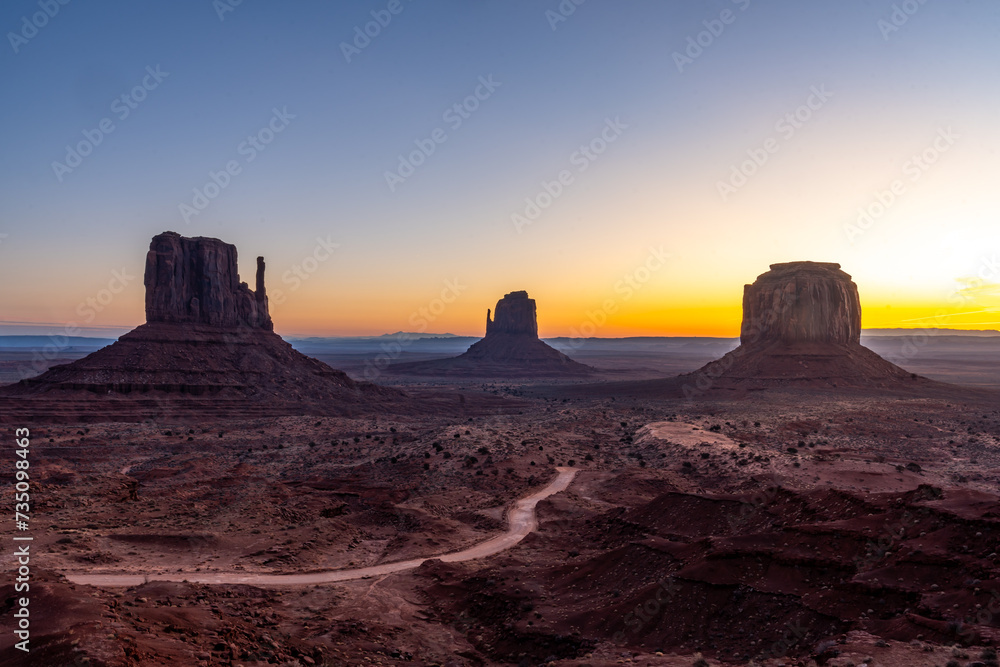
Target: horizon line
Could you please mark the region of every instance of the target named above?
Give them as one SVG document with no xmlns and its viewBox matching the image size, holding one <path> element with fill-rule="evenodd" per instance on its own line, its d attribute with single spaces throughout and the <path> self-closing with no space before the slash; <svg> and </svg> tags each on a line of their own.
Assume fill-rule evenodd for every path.
<svg viewBox="0 0 1000 667">
<path fill-rule="evenodd" d="M 20 336 L 29 337 L 43 337 L 66 336 L 91 339 L 117 338 L 133 330 L 138 326 L 121 325 L 91 326 L 72 325 L 68 323 L 29 322 L 0 320 L 0 327 L 53 327 L 54 331 L 35 333 L 24 333 L 0 331 L 0 338 Z M 417 332 L 398 330 L 394 332 L 360 334 L 343 334 L 329 333 L 325 334 L 288 332 L 276 334 L 284 338 L 297 339 L 355 339 L 391 337 L 401 334 L 409 334 L 422 338 L 483 338 L 485 334 L 466 334 L 447 332 Z M 559 335 L 538 336 L 543 340 L 563 339 L 580 340 L 617 340 L 637 338 L 696 338 L 730 340 L 739 339 L 739 334 L 728 336 L 685 335 L 668 334 L 654 335 L 645 334 L 627 336 L 581 336 Z M 1000 335 L 1000 329 L 977 329 L 946 327 L 921 327 L 882 327 L 862 328 L 861 333 L 893 331 L 908 332 L 933 331 L 976 332 L 992 333 Z M 71 326 L 74 330 L 93 335 L 69 334 L 65 333 Z M 980 324 L 1000 324 L 999 321 Z"/>
</svg>

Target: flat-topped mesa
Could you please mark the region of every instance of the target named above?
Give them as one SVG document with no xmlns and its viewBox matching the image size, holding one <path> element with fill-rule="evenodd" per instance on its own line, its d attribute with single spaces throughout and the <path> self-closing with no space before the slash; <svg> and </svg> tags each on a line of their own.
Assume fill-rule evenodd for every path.
<svg viewBox="0 0 1000 667">
<path fill-rule="evenodd" d="M 257 260 L 256 291 L 250 289 L 247 283 L 239 281 L 236 247 L 218 239 L 202 237 L 189 238 L 169 231 L 153 237 L 146 259 L 144 282 L 146 290 L 145 306 L 147 322 L 207 324 L 222 327 L 273 330 L 264 284 L 265 263 L 261 256 Z"/>
<path fill-rule="evenodd" d="M 409 375 L 511 378 L 582 376 L 594 372 L 593 368 L 577 362 L 539 339 L 536 312 L 536 302 L 524 291 L 515 291 L 507 294 L 497 302 L 495 310 L 487 310 L 485 337 L 473 344 L 462 355 L 453 358 L 394 364 L 390 372 Z"/>
<path fill-rule="evenodd" d="M 743 320 L 741 328 L 741 345 L 776 342 L 789 343 L 827 343 L 860 344 L 861 310 L 857 286 L 837 263 L 799 261 L 770 265 L 770 271 L 760 275 L 753 284 L 745 286 L 743 300 Z"/>
<path fill-rule="evenodd" d="M 538 339 L 536 304 L 534 299 L 529 298 L 526 291 L 516 291 L 507 294 L 497 302 L 492 321 L 489 309 L 487 314 L 486 333 L 487 338 L 494 334 L 526 335 Z"/>
<path fill-rule="evenodd" d="M 910 373 L 875 354 L 860 343 L 861 311 L 857 286 L 838 264 L 803 261 L 771 265 L 771 270 L 759 276 L 753 284 L 745 286 L 743 304 L 744 316 L 739 347 L 695 372 L 681 376 L 684 395 L 690 398 L 711 391 L 726 392 L 794 387 L 873 388 L 908 388 L 927 384 L 926 379 Z"/>
</svg>

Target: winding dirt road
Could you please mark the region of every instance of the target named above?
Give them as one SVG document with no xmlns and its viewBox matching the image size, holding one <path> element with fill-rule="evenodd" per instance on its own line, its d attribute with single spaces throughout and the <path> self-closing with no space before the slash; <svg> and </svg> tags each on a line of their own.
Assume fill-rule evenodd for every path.
<svg viewBox="0 0 1000 667">
<path fill-rule="evenodd" d="M 541 500 L 567 489 L 578 471 L 572 468 L 557 467 L 558 475 L 550 484 L 538 491 L 516 501 L 508 513 L 508 528 L 507 532 L 463 550 L 440 555 L 382 564 L 367 567 L 295 574 L 260 574 L 229 572 L 212 573 L 132 574 L 92 574 L 65 572 L 66 579 L 74 583 L 105 587 L 126 587 L 140 585 L 148 581 L 187 581 L 193 583 L 218 584 L 283 585 L 311 585 L 352 580 L 384 575 L 415 568 L 428 560 L 437 559 L 447 562 L 459 562 L 473 560 L 493 555 L 514 546 L 537 527 L 536 505 Z"/>
</svg>

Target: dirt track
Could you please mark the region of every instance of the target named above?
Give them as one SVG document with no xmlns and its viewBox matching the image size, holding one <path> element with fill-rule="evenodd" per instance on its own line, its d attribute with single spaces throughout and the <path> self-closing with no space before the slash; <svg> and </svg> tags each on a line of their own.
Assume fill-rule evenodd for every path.
<svg viewBox="0 0 1000 667">
<path fill-rule="evenodd" d="M 260 586 L 275 585 L 311 585 L 352 580 L 385 575 L 418 567 L 427 560 L 438 559 L 447 562 L 457 562 L 473 560 L 493 555 L 514 546 L 537 527 L 536 506 L 539 501 L 567 489 L 577 473 L 575 468 L 557 467 L 558 475 L 551 483 L 542 489 L 516 501 L 507 514 L 508 528 L 507 532 L 463 550 L 442 555 L 358 568 L 296 574 L 265 575 L 228 572 L 209 574 L 182 573 L 178 574 L 88 574 L 76 572 L 64 572 L 68 580 L 74 583 L 105 587 L 124 587 L 140 585 L 149 581 L 181 581 L 210 584 L 247 584 Z"/>
</svg>

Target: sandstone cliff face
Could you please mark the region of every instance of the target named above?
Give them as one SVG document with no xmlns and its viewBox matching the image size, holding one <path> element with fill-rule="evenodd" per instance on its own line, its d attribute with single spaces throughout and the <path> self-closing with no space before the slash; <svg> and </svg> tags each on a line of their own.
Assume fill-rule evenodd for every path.
<svg viewBox="0 0 1000 667">
<path fill-rule="evenodd" d="M 684 395 L 692 399 L 714 390 L 723 392 L 788 387 L 858 387 L 907 388 L 919 386 L 926 381 L 885 360 L 860 344 L 861 312 L 857 286 L 838 264 L 801 261 L 773 265 L 752 284 L 745 286 L 743 303 L 744 317 L 741 332 L 741 346 L 692 373 L 680 377 Z"/>
<path fill-rule="evenodd" d="M 395 364 L 391 368 L 391 372 L 405 375 L 513 378 L 539 377 L 583 376 L 594 372 L 593 368 L 577 362 L 538 339 L 538 333 L 535 300 L 528 297 L 527 291 L 516 291 L 507 294 L 497 303 L 493 319 L 488 309 L 485 337 L 472 345 L 466 352 L 456 358 Z"/>
<path fill-rule="evenodd" d="M 235 416 L 301 414 L 348 415 L 409 409 L 410 398 L 401 391 L 353 380 L 344 373 L 298 352 L 273 331 L 264 284 L 264 260 L 257 259 L 256 291 L 238 280 L 236 247 L 213 238 L 186 238 L 168 231 L 153 238 L 146 259 L 145 281 L 147 322 L 121 337 L 114 343 L 70 364 L 54 366 L 42 375 L 0 389 L 0 413 L 9 412 L 11 404 L 22 405 L 22 414 L 52 414 L 53 405 L 60 406 L 61 418 L 133 421 L 200 417 L 206 419 Z"/>
<path fill-rule="evenodd" d="M 237 250 L 234 246 L 217 239 L 201 237 L 187 238 L 173 232 L 166 232 L 153 237 L 146 259 L 144 282 L 146 290 L 146 318 L 148 323 L 180 323 L 203 324 L 222 327 L 273 330 L 264 287 L 264 262 L 262 256 L 257 259 L 256 291 L 251 290 L 246 283 L 240 282 L 237 267 Z"/>
<path fill-rule="evenodd" d="M 861 310 L 857 286 L 838 264 L 802 261 L 770 265 L 770 271 L 759 276 L 753 284 L 745 286 L 743 301 L 743 321 L 741 329 L 741 343 L 745 345 L 770 342 L 797 343 L 835 343 L 856 344 L 860 342 Z"/>
<path fill-rule="evenodd" d="M 497 303 L 493 319 L 491 321 L 489 310 L 487 316 L 486 337 L 496 334 L 526 335 L 538 339 L 536 312 L 536 304 L 534 299 L 529 298 L 526 291 L 516 291 L 507 294 Z"/>
</svg>

